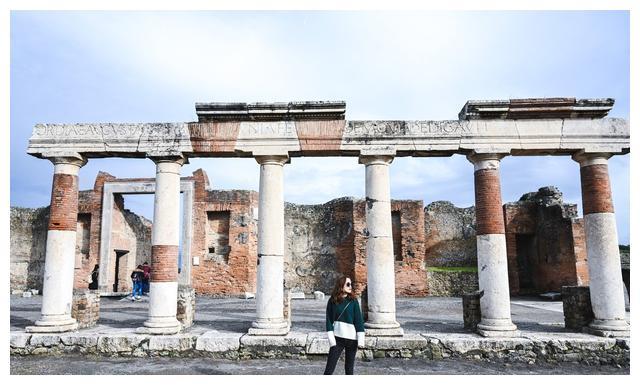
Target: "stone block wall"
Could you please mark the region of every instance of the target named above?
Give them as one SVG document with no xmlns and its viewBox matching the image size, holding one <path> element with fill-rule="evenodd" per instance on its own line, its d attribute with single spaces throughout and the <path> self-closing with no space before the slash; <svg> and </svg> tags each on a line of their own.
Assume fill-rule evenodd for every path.
<svg viewBox="0 0 640 385">
<path fill-rule="evenodd" d="M 72 303 L 72 310 L 71 315 L 78 323 L 79 328 L 87 328 L 95 325 L 99 319 L 100 311 L 100 295 L 97 290 L 79 289 L 74 289 Z"/>
<path fill-rule="evenodd" d="M 563 309 L 565 324 L 565 328 L 580 331 L 594 319 L 590 298 L 590 290 L 588 286 L 563 286 L 562 291 Z"/>
<path fill-rule="evenodd" d="M 178 285 L 177 309 L 176 318 L 182 325 L 182 329 L 188 328 L 192 326 L 195 318 L 196 305 L 195 302 L 195 290 L 191 286 L 185 285 Z"/>
<path fill-rule="evenodd" d="M 47 234 L 47 227 L 49 219 L 49 211 L 48 207 L 35 209 L 11 207 L 10 212 L 10 290 L 25 290 L 33 289 L 42 290 L 42 278 L 44 273 L 45 249 Z"/>
<path fill-rule="evenodd" d="M 431 269 L 427 268 L 426 281 L 428 284 L 428 296 L 454 297 L 458 297 L 462 296 L 466 293 L 472 292 L 478 289 L 478 276 L 477 271 L 467 271 L 445 270 L 441 270 L 437 268 Z"/>
<path fill-rule="evenodd" d="M 477 266 L 476 254 L 475 207 L 461 208 L 455 207 L 451 202 L 443 201 L 436 201 L 424 207 L 425 251 L 425 265 L 430 266 L 444 267 L 451 266 Z"/>
</svg>

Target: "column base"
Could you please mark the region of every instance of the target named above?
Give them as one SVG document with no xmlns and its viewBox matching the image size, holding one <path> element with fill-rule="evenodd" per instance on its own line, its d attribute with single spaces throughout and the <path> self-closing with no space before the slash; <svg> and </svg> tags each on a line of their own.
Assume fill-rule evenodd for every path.
<svg viewBox="0 0 640 385">
<path fill-rule="evenodd" d="M 25 327 L 26 332 L 33 333 L 60 333 L 64 332 L 77 330 L 79 325 L 76 320 L 67 315 L 68 316 L 43 316 L 42 319 L 36 321 L 34 325 Z"/>
<path fill-rule="evenodd" d="M 519 337 L 521 334 L 517 329 L 516 325 L 512 323 L 510 319 L 492 319 L 482 318 L 476 329 L 476 333 L 484 337 L 491 337 L 512 338 Z"/>
<path fill-rule="evenodd" d="M 175 334 L 180 332 L 182 328 L 181 323 L 177 319 L 173 318 L 166 321 L 149 320 L 144 322 L 144 326 L 136 329 L 136 333 L 141 334 Z"/>
<path fill-rule="evenodd" d="M 289 334 L 290 329 L 289 325 L 286 321 L 282 320 L 283 321 L 277 322 L 253 321 L 252 326 L 248 331 L 248 334 L 251 335 L 262 336 L 273 335 L 280 336 Z"/>
<path fill-rule="evenodd" d="M 624 320 L 593 320 L 589 325 L 583 328 L 583 332 L 594 335 L 598 336 L 607 337 L 630 337 L 630 325 Z"/>
<path fill-rule="evenodd" d="M 404 336 L 404 332 L 403 328 L 397 327 L 393 328 L 385 328 L 381 329 L 371 328 L 365 328 L 365 336 L 388 337 L 400 337 Z"/>
</svg>

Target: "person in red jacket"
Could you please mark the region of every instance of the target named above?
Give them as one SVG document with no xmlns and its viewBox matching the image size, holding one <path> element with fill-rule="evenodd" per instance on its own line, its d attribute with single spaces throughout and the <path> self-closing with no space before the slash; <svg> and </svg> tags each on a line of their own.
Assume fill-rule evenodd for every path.
<svg viewBox="0 0 640 385">
<path fill-rule="evenodd" d="M 142 293 L 145 295 L 148 294 L 150 285 L 149 283 L 150 281 L 150 271 L 151 269 L 149 264 L 145 261 L 143 265 L 142 264 L 143 270 Z"/>
</svg>

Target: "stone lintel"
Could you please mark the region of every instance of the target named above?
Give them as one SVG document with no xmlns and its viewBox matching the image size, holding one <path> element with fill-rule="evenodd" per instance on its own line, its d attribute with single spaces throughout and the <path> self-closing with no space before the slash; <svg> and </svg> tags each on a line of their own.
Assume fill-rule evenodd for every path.
<svg viewBox="0 0 640 385">
<path fill-rule="evenodd" d="M 561 97 L 557 98 L 535 98 L 500 100 L 468 100 L 458 115 L 460 120 L 495 119 L 547 119 L 568 118 L 572 119 L 579 118 L 602 118 L 606 116 L 613 106 L 615 101 L 611 98 L 593 99 L 577 99 L 573 97 Z"/>
<path fill-rule="evenodd" d="M 290 120 L 343 120 L 347 104 L 343 101 L 303 101 L 297 102 L 260 103 L 196 103 L 195 105 L 198 122 L 233 121 L 267 121 Z"/>
</svg>

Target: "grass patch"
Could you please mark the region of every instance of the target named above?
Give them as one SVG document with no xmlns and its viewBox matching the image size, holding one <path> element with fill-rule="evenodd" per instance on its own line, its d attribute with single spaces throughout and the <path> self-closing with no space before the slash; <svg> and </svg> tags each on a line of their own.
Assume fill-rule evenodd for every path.
<svg viewBox="0 0 640 385">
<path fill-rule="evenodd" d="M 438 272 L 469 272 L 469 273 L 478 271 L 477 267 L 473 266 L 464 266 L 462 267 L 426 267 L 427 271 Z"/>
</svg>

